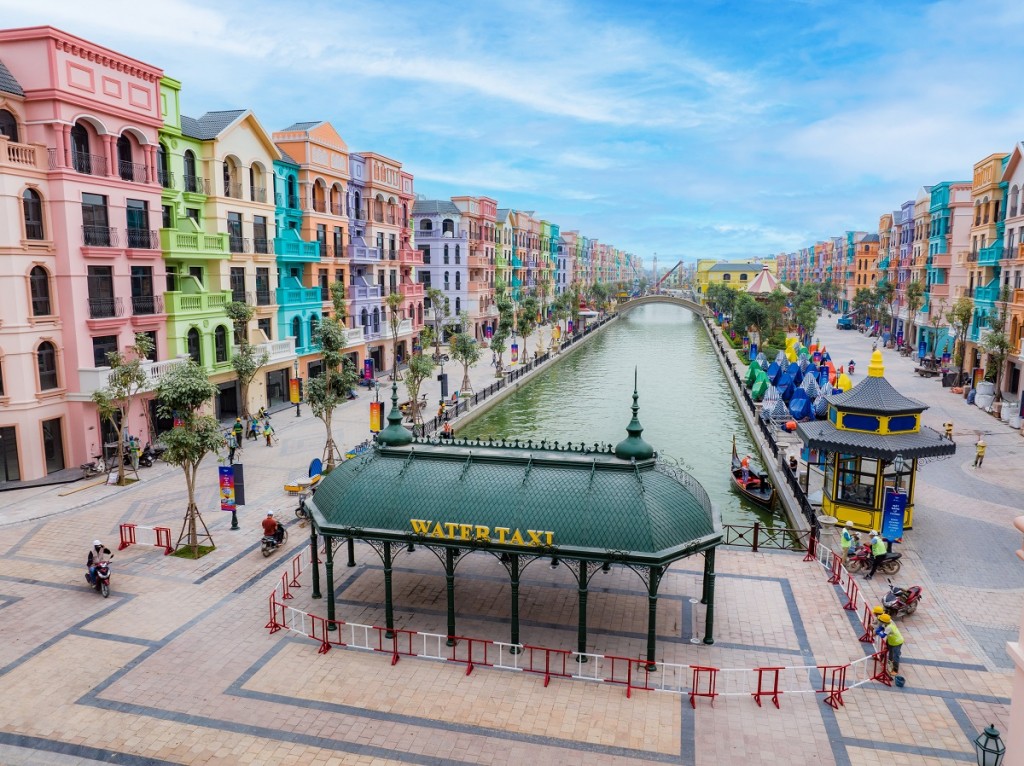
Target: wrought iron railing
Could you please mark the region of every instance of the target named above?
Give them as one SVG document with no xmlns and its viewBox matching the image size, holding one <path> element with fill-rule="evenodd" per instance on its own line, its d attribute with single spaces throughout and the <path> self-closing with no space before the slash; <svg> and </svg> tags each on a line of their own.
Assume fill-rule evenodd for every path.
<svg viewBox="0 0 1024 766">
<path fill-rule="evenodd" d="M 142 296 L 132 296 L 131 300 L 132 304 L 132 313 L 135 315 L 149 315 L 163 313 L 163 307 L 162 296 L 158 295 L 144 295 Z"/>
<path fill-rule="evenodd" d="M 137 249 L 160 249 L 159 236 L 155 230 L 129 228 L 126 230 L 127 242 L 127 247 Z"/>
<path fill-rule="evenodd" d="M 92 319 L 119 317 L 123 315 L 123 306 L 121 298 L 117 297 L 113 298 L 88 298 L 89 314 L 89 318 Z"/>
<path fill-rule="evenodd" d="M 122 180 L 130 181 L 140 183 L 148 183 L 149 179 L 149 173 L 146 164 L 135 163 L 128 161 L 118 161 L 118 167 L 119 175 Z"/>
<path fill-rule="evenodd" d="M 111 227 L 103 226 L 85 225 L 82 227 L 83 235 L 83 245 L 91 247 L 113 247 L 117 246 L 117 230 Z"/>
</svg>

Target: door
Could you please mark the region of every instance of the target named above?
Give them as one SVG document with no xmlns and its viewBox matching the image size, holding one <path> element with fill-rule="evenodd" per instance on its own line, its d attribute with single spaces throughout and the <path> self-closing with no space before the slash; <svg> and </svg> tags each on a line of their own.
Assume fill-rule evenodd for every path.
<svg viewBox="0 0 1024 766">
<path fill-rule="evenodd" d="M 47 474 L 63 470 L 65 466 L 65 461 L 62 434 L 62 418 L 51 419 L 42 422 L 44 454 Z"/>
<path fill-rule="evenodd" d="M 14 427 L 0 427 L 0 466 L 2 466 L 2 473 L 0 477 L 3 481 L 20 481 L 20 468 L 18 455 L 17 432 Z"/>
<path fill-rule="evenodd" d="M 238 384 L 236 380 L 228 383 L 223 383 L 219 385 L 219 394 L 217 398 L 217 416 L 219 420 L 233 419 L 240 415 L 239 403 Z"/>
</svg>

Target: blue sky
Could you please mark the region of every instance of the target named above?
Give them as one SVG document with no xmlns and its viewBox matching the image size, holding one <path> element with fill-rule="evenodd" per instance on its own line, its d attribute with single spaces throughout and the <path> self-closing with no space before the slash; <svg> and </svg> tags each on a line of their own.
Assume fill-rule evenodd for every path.
<svg viewBox="0 0 1024 766">
<path fill-rule="evenodd" d="M 196 116 L 207 110 L 250 107 L 271 132 L 298 120 L 323 119 L 332 122 L 354 151 L 372 150 L 398 159 L 415 175 L 417 192 L 433 198 L 460 194 L 491 195 L 503 206 L 529 209 L 555 222 L 666 265 L 679 258 L 755 256 L 794 249 L 848 229 L 876 230 L 879 215 L 914 197 L 920 185 L 971 178 L 973 163 L 1024 138 L 1024 103 L 1018 85 L 1024 75 L 1024 4 L 1016 0 L 905 2 L 790 0 L 635 2 L 528 0 L 517 2 L 301 2 L 161 0 L 155 4 L 121 0 L 27 2 L 0 0 L 3 27 L 50 24 L 150 63 L 183 82 L 183 111 Z"/>
</svg>

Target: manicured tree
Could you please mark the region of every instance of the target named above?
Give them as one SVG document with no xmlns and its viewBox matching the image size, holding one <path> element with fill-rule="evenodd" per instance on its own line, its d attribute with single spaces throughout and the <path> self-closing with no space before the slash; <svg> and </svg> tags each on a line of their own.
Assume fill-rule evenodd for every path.
<svg viewBox="0 0 1024 766">
<path fill-rule="evenodd" d="M 934 302 L 929 311 L 929 324 L 932 329 L 932 342 L 933 346 L 931 352 L 933 357 L 937 356 L 937 349 L 938 333 L 939 327 L 946 315 L 946 303 L 945 299 L 940 299 Z"/>
<path fill-rule="evenodd" d="M 157 393 L 158 411 L 162 417 L 173 418 L 176 425 L 162 437 L 167 448 L 162 457 L 167 462 L 181 467 L 185 477 L 189 503 L 175 549 L 189 548 L 193 557 L 198 559 L 201 540 L 208 541 L 211 548 L 215 546 L 195 501 L 196 481 L 199 467 L 208 453 L 216 454 L 224 442 L 217 419 L 202 412 L 218 393 L 218 387 L 209 381 L 203 368 L 190 359 L 183 364 L 175 366 L 161 377 Z"/>
<path fill-rule="evenodd" d="M 400 313 L 405 301 L 405 296 L 400 292 L 396 291 L 391 293 L 386 297 L 385 302 L 389 310 L 388 320 L 393 342 L 393 363 L 392 380 L 397 380 L 398 358 L 398 337 L 399 329 L 402 318 Z"/>
<path fill-rule="evenodd" d="M 226 313 L 233 323 L 236 344 L 239 349 L 232 355 L 231 363 L 239 381 L 242 409 L 242 419 L 247 420 L 251 417 L 249 407 L 249 389 L 254 379 L 269 360 L 269 353 L 265 349 L 250 343 L 248 337 L 248 323 L 254 315 L 254 308 L 243 302 L 234 301 L 227 304 Z"/>
<path fill-rule="evenodd" d="M 333 437 L 332 419 L 334 410 L 347 399 L 358 378 L 354 363 L 343 355 L 347 344 L 344 321 L 346 315 L 343 283 L 335 282 L 329 287 L 334 311 L 332 316 L 323 318 L 314 332 L 313 342 L 321 349 L 323 372 L 306 383 L 306 399 L 314 415 L 325 424 L 326 438 L 322 458 L 325 465 L 325 472 L 329 473 L 341 460 L 341 453 Z"/>
<path fill-rule="evenodd" d="M 569 307 L 570 317 L 573 322 L 573 330 L 574 334 L 579 332 L 579 322 L 580 286 L 579 282 L 574 280 L 571 285 L 567 294 L 569 297 Z"/>
<path fill-rule="evenodd" d="M 945 315 L 953 332 L 955 341 L 954 352 L 954 362 L 958 365 L 959 377 L 963 377 L 967 335 L 972 322 L 974 309 L 973 300 L 964 296 L 959 298 Z"/>
<path fill-rule="evenodd" d="M 786 326 L 786 319 L 788 312 L 788 307 L 789 297 L 777 287 L 765 298 L 765 304 L 768 310 L 768 314 L 770 334 L 774 336 L 780 331 L 784 330 Z M 746 293 L 740 293 L 741 296 L 746 296 Z"/>
<path fill-rule="evenodd" d="M 917 312 L 922 308 L 924 297 L 924 289 L 922 283 L 918 280 L 913 280 L 905 285 L 905 297 L 907 309 L 907 321 L 906 342 L 910 343 L 914 342 L 914 337 L 913 333 L 915 326 L 915 319 Z"/>
<path fill-rule="evenodd" d="M 875 303 L 883 308 L 883 324 L 887 325 L 890 332 L 893 332 L 894 313 L 895 303 L 898 297 L 897 290 L 895 284 L 887 279 L 878 282 L 874 289 Z"/>
<path fill-rule="evenodd" d="M 516 326 L 523 339 L 524 356 L 527 348 L 526 339 L 538 328 L 537 317 L 539 306 L 537 298 L 533 296 L 527 296 L 524 300 L 519 303 L 516 321 Z"/>
<path fill-rule="evenodd" d="M 421 384 L 432 375 L 435 365 L 431 357 L 420 353 L 416 353 L 411 356 L 403 379 L 410 398 L 410 406 L 413 414 L 414 434 L 417 426 L 423 427 L 423 420 L 419 399 Z"/>
<path fill-rule="evenodd" d="M 433 338 L 435 348 L 434 355 L 435 363 L 440 359 L 440 345 L 443 340 L 444 329 L 448 315 L 448 306 L 444 293 L 440 290 L 436 288 L 429 288 L 426 293 L 426 297 L 430 303 L 430 310 L 433 317 L 433 328 L 434 333 Z"/>
<path fill-rule="evenodd" d="M 507 294 L 505 285 L 502 280 L 495 280 L 495 299 L 499 314 L 498 325 L 491 338 L 491 347 L 496 356 L 496 377 L 503 377 L 503 354 L 507 347 L 507 342 L 511 334 L 514 322 L 513 310 L 513 303 Z"/>
<path fill-rule="evenodd" d="M 982 339 L 981 346 L 987 356 L 986 378 L 993 380 L 995 392 L 994 402 L 999 403 L 1001 399 L 1001 385 L 1003 369 L 1011 348 L 1010 338 L 1006 330 L 1006 322 L 1008 310 L 1009 288 L 1004 285 L 1001 290 L 999 304 L 994 312 L 988 317 L 988 328 Z"/>
<path fill-rule="evenodd" d="M 831 278 L 827 278 L 821 285 L 821 300 L 831 307 L 837 298 L 839 293 L 839 289 L 837 284 L 833 282 Z"/>
<path fill-rule="evenodd" d="M 743 332 L 748 332 L 755 340 L 759 347 L 763 347 L 761 336 L 761 331 L 771 327 L 771 316 L 769 308 L 763 303 L 744 293 L 738 293 L 736 300 L 733 316 L 733 324 Z"/>
<path fill-rule="evenodd" d="M 861 287 L 856 290 L 853 299 L 853 307 L 855 311 L 861 317 L 869 317 L 873 314 L 874 298 L 871 288 Z"/>
<path fill-rule="evenodd" d="M 142 364 L 153 351 L 153 345 L 149 336 L 139 332 L 135 337 L 134 344 L 127 349 L 125 354 L 117 351 L 107 353 L 107 362 L 110 369 L 107 386 L 94 391 L 92 397 L 101 418 L 110 422 L 116 431 L 117 457 L 117 483 L 123 486 L 126 482 L 125 473 L 123 436 L 134 400 L 148 387 L 149 378 Z"/>
<path fill-rule="evenodd" d="M 809 338 L 813 336 L 818 318 L 818 312 L 820 309 L 819 301 L 814 297 L 802 297 L 797 304 L 795 314 L 796 321 L 803 327 L 805 338 Z"/>
<path fill-rule="evenodd" d="M 469 375 L 469 370 L 479 359 L 481 355 L 480 345 L 476 341 L 474 337 L 465 330 L 469 325 L 469 317 L 464 311 L 460 318 L 462 331 L 452 336 L 450 346 L 452 358 L 463 365 L 464 375 L 460 390 L 460 395 L 472 395 L 473 391 Z"/>
</svg>

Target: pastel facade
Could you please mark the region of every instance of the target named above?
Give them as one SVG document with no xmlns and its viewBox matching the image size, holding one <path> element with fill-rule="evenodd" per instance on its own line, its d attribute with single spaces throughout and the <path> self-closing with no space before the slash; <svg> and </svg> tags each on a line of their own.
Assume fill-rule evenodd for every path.
<svg viewBox="0 0 1024 766">
<path fill-rule="evenodd" d="M 466 230 L 469 252 L 467 260 L 468 270 L 467 302 L 464 308 L 468 315 L 470 326 L 467 330 L 478 340 L 485 340 L 487 329 L 496 330 L 498 312 L 494 297 L 495 263 L 495 222 L 497 214 L 497 201 L 487 197 L 456 196 L 451 201 L 459 210 Z"/>
<path fill-rule="evenodd" d="M 418 200 L 414 203 L 412 214 L 417 245 L 422 255 L 423 265 L 419 271 L 420 281 L 425 290 L 436 289 L 443 291 L 445 303 L 442 316 L 454 317 L 469 309 L 470 274 L 469 259 L 469 232 L 463 222 L 462 212 L 456 204 L 449 200 Z M 428 298 L 425 303 L 427 324 L 433 324 L 434 309 Z"/>
<path fill-rule="evenodd" d="M 1002 381 L 1003 391 L 1011 396 L 1017 396 L 1018 402 L 1022 398 L 1022 379 L 1024 371 L 1024 144 L 1018 143 L 1008 157 L 1001 177 L 1006 193 L 1003 257 L 1000 263 L 1002 285 L 1008 293 L 1009 302 L 1006 308 L 1008 315 L 1007 329 L 1010 343 L 1010 349 Z"/>
</svg>

